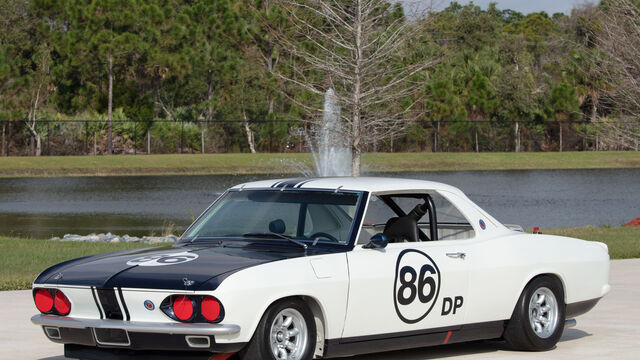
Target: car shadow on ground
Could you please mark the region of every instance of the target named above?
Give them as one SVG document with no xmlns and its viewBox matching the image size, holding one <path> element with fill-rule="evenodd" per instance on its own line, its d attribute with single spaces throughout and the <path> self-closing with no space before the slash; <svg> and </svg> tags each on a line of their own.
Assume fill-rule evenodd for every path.
<svg viewBox="0 0 640 360">
<path fill-rule="evenodd" d="M 500 351 L 512 351 L 504 341 L 492 340 L 494 341 L 476 341 L 472 342 L 421 348 L 388 352 L 358 356 L 350 358 L 353 360 L 386 360 L 390 359 L 399 360 L 421 360 L 438 359 L 466 355 L 474 355 L 485 354 Z M 559 342 L 564 342 L 576 340 L 593 335 L 582 330 L 570 328 L 571 329 L 565 329 Z"/>
<path fill-rule="evenodd" d="M 399 360 L 420 360 L 439 359 L 457 356 L 478 354 L 485 354 L 500 351 L 511 351 L 504 341 L 475 341 L 473 342 L 428 347 L 370 354 L 352 357 L 349 359 L 356 360 L 386 360 L 390 359 Z M 566 329 L 561 337 L 560 342 L 564 342 L 576 340 L 593 335 L 578 329 Z M 55 357 L 40 358 L 40 360 L 66 360 L 65 356 L 57 356 Z M 235 360 L 235 357 L 230 358 Z"/>
<path fill-rule="evenodd" d="M 353 360 L 386 360 L 390 359 L 399 360 L 420 360 L 437 359 L 472 354 L 482 354 L 494 352 L 507 349 L 503 341 L 475 341 L 474 342 L 428 347 L 388 352 L 358 356 L 350 358 Z"/>
<path fill-rule="evenodd" d="M 573 328 L 568 328 L 570 329 L 565 329 L 561 338 L 559 341 L 562 342 L 571 341 L 579 339 L 586 337 L 592 336 L 592 334 L 585 332 L 585 331 Z"/>
</svg>

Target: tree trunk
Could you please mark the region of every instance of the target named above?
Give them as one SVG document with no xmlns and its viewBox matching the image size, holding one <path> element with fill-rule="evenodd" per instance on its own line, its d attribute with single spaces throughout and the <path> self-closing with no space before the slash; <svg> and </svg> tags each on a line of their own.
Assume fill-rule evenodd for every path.
<svg viewBox="0 0 640 360">
<path fill-rule="evenodd" d="M 559 152 L 562 152 L 563 148 L 563 128 L 562 123 L 559 123 Z"/>
<path fill-rule="evenodd" d="M 26 124 L 28 129 L 32 135 L 30 143 L 32 151 L 35 156 L 41 156 L 41 140 L 40 135 L 36 132 L 37 113 L 39 106 L 40 97 L 40 93 L 42 86 L 41 82 L 36 92 L 36 93 L 32 108 L 31 107 L 30 112 L 28 115 L 28 120 Z M 36 141 L 37 145 L 33 143 Z"/>
<path fill-rule="evenodd" d="M 268 115 L 269 115 L 273 114 L 274 110 L 274 99 L 270 96 L 269 95 L 268 104 L 269 102 L 268 111 Z"/>
<path fill-rule="evenodd" d="M 35 143 L 35 156 L 41 156 L 42 152 L 42 140 L 40 134 L 36 134 L 34 135 Z"/>
<path fill-rule="evenodd" d="M 2 133 L 1 150 L 2 156 L 7 156 L 6 151 L 6 121 L 3 121 L 2 124 Z"/>
<path fill-rule="evenodd" d="M 439 152 L 439 143 L 440 125 L 440 121 L 437 121 L 434 136 L 434 152 Z"/>
<path fill-rule="evenodd" d="M 246 133 L 251 154 L 255 154 L 256 152 L 255 148 L 254 135 L 249 125 L 245 110 L 243 109 L 244 126 Z"/>
<path fill-rule="evenodd" d="M 515 151 L 516 153 L 520 152 L 520 130 L 519 123 L 517 120 L 515 123 Z"/>
<path fill-rule="evenodd" d="M 474 129 L 475 145 L 475 152 L 478 153 L 479 151 L 478 135 L 477 126 L 474 125 Z"/>
<path fill-rule="evenodd" d="M 361 151 L 358 149 L 353 149 L 352 154 L 352 176 L 357 177 L 361 176 L 360 175 L 361 163 Z"/>
<path fill-rule="evenodd" d="M 201 153 L 204 154 L 205 152 L 205 131 L 206 131 L 204 126 L 202 126 L 201 133 Z"/>
<path fill-rule="evenodd" d="M 112 142 L 112 117 L 113 95 L 113 56 L 110 52 L 108 55 L 108 75 L 109 79 L 108 90 L 108 119 L 107 142 L 107 155 L 111 155 L 113 153 Z"/>
<path fill-rule="evenodd" d="M 356 32 L 355 41 L 356 57 L 354 83 L 353 98 L 352 138 L 352 176 L 359 177 L 361 170 L 361 151 L 360 147 L 361 139 L 361 106 L 360 102 L 361 94 L 361 84 L 362 56 L 362 21 L 361 17 L 362 13 L 362 5 L 360 0 L 356 1 L 356 20 L 354 25 Z"/>
</svg>

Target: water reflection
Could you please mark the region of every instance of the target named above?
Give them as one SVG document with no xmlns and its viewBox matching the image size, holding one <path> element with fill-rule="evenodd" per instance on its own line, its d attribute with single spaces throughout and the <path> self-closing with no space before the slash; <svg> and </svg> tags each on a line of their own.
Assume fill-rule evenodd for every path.
<svg viewBox="0 0 640 360">
<path fill-rule="evenodd" d="M 225 189 L 237 183 L 267 178 L 282 177 L 278 175 L 241 175 L 235 176 L 206 175 L 202 176 L 169 176 L 0 179 L 0 234 L 46 237 L 75 233 L 108 232 L 138 236 L 163 233 L 167 228 L 174 227 L 173 233 L 178 234 Z M 598 225 L 619 225 L 640 215 L 640 169 L 619 169 L 615 170 L 495 171 L 479 171 L 383 174 L 387 176 L 424 179 L 444 182 L 461 188 L 469 197 L 502 222 L 518 224 L 528 227 L 536 226 L 547 227 Z"/>
</svg>

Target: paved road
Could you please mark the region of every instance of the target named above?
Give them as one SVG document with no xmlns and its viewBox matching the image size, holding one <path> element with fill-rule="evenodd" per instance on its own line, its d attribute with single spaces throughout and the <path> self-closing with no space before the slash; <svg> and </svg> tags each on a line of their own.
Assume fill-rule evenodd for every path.
<svg viewBox="0 0 640 360">
<path fill-rule="evenodd" d="M 500 342 L 479 342 L 383 353 L 350 358 L 354 360 L 422 360 L 443 358 L 450 359 L 551 359 L 638 359 L 640 354 L 640 259 L 613 261 L 611 271 L 611 293 L 600 302 L 591 312 L 579 317 L 577 327 L 566 330 L 557 348 L 543 354 L 508 351 Z M 0 359 L 31 359 L 64 360 L 62 346 L 46 340 L 40 328 L 31 324 L 29 319 L 36 311 L 32 301 L 30 291 L 0 292 Z"/>
</svg>

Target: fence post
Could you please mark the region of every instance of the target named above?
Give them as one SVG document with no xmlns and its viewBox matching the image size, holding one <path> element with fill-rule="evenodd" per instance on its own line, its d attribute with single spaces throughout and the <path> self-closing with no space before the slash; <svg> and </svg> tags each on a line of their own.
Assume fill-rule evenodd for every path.
<svg viewBox="0 0 640 360">
<path fill-rule="evenodd" d="M 204 154 L 205 152 L 205 128 L 204 123 L 201 128 L 201 153 Z"/>
<path fill-rule="evenodd" d="M 181 130 L 180 147 L 180 154 L 184 153 L 183 152 L 184 133 L 184 120 L 181 120 Z"/>
<path fill-rule="evenodd" d="M 2 132 L 1 149 L 2 156 L 6 156 L 5 150 L 6 150 L 5 146 L 6 142 L 6 121 L 2 121 Z"/>
<path fill-rule="evenodd" d="M 152 122 L 150 122 L 147 129 L 147 155 L 151 154 L 151 146 L 150 148 L 151 135 L 150 131 L 152 124 Z"/>
<path fill-rule="evenodd" d="M 10 120 L 8 123 L 7 139 L 6 146 L 6 150 L 5 152 L 6 156 L 10 156 L 10 145 L 11 139 L 12 123 Z"/>
<path fill-rule="evenodd" d="M 434 147 L 433 152 L 439 152 L 439 145 L 440 121 L 437 121 L 434 130 Z"/>
<path fill-rule="evenodd" d="M 272 151 L 273 139 L 273 121 L 270 121 L 268 125 L 269 127 L 269 153 L 273 152 Z"/>
<path fill-rule="evenodd" d="M 50 121 L 47 121 L 47 155 L 50 156 L 51 156 L 50 145 L 50 139 L 51 135 L 50 126 Z"/>
<path fill-rule="evenodd" d="M 85 151 L 85 155 L 87 155 L 89 154 L 88 145 L 88 121 L 85 121 L 85 139 L 84 143 Z"/>
<path fill-rule="evenodd" d="M 134 155 L 137 155 L 137 121 L 135 118 L 134 121 Z"/>
<path fill-rule="evenodd" d="M 94 148 L 93 155 L 96 156 L 97 156 L 97 132 L 94 132 Z"/>
</svg>

